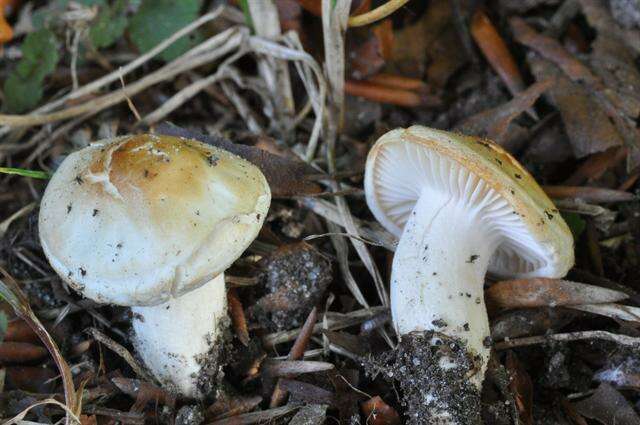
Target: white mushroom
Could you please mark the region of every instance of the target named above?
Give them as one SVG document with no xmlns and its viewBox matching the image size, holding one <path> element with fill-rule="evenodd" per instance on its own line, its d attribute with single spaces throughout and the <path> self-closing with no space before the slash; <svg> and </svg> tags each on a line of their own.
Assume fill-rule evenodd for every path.
<svg viewBox="0 0 640 425">
<path fill-rule="evenodd" d="M 504 277 L 562 277 L 574 262 L 572 235 L 560 214 L 529 173 L 508 153 L 490 141 L 417 126 L 406 129 L 393 130 L 381 137 L 369 153 L 365 174 L 366 201 L 377 220 L 400 238 L 393 262 L 391 281 L 391 306 L 393 321 L 399 334 L 409 339 L 413 332 L 442 334 L 463 343 L 475 366 L 462 380 L 468 380 L 479 394 L 490 353 L 490 331 L 483 293 L 485 272 Z M 442 400 L 437 387 L 427 391 L 433 417 L 443 423 L 461 423 L 462 419 L 450 410 L 451 400 Z M 443 358 L 441 366 L 445 369 L 455 367 Z"/>
<path fill-rule="evenodd" d="M 270 205 L 270 191 L 265 178 L 256 166 L 226 151 L 195 141 L 166 136 L 138 135 L 97 142 L 68 156 L 51 179 L 41 202 L 39 225 L 42 247 L 53 268 L 72 287 L 85 296 L 99 302 L 132 307 L 135 348 L 147 367 L 162 384 L 188 397 L 203 397 L 209 389 L 218 367 L 215 362 L 226 312 L 226 296 L 223 273 L 242 253 L 258 234 Z"/>
</svg>

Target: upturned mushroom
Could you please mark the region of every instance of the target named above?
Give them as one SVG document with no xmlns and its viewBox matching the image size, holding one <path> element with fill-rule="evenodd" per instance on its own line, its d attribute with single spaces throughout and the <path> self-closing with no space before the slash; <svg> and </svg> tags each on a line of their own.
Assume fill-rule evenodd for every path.
<svg viewBox="0 0 640 425">
<path fill-rule="evenodd" d="M 42 247 L 51 265 L 66 283 L 86 297 L 98 302 L 132 307 L 134 347 L 149 371 L 166 387 L 188 397 L 202 398 L 211 390 L 219 367 L 217 361 L 222 331 L 227 320 L 224 272 L 242 253 L 259 233 L 270 204 L 270 189 L 261 171 L 249 162 L 224 150 L 192 140 L 146 134 L 100 141 L 69 155 L 62 163 L 48 184 L 40 207 L 39 228 Z"/>
<path fill-rule="evenodd" d="M 433 345 L 430 369 L 418 358 L 413 359 L 418 374 L 428 373 L 436 374 L 427 379 L 429 388 L 419 389 L 420 396 L 431 417 L 420 423 L 476 423 L 479 419 L 479 396 L 491 348 L 490 330 L 483 294 L 486 271 L 497 277 L 562 277 L 572 267 L 574 260 L 572 235 L 558 211 L 533 178 L 511 155 L 491 141 L 418 126 L 388 132 L 377 141 L 368 155 L 365 173 L 365 189 L 368 206 L 378 221 L 399 238 L 392 266 L 391 285 L 391 306 L 393 321 L 406 353 L 417 353 L 416 343 Z"/>
</svg>

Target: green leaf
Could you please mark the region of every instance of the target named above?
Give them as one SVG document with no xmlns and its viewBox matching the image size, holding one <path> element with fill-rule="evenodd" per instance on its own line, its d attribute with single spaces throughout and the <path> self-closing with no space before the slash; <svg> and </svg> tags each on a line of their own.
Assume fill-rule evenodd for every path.
<svg viewBox="0 0 640 425">
<path fill-rule="evenodd" d="M 96 19 L 89 32 L 89 37 L 93 45 L 98 49 L 108 47 L 115 43 L 119 39 L 121 38 L 128 24 L 127 18 L 125 14 L 126 10 L 126 4 L 124 0 L 118 0 L 111 8 L 107 5 L 101 8 Z"/>
<path fill-rule="evenodd" d="M 19 175 L 25 177 L 40 179 L 49 179 L 50 175 L 46 172 L 42 171 L 22 169 L 18 168 L 0 167 L 0 173 L 9 174 Z"/>
<path fill-rule="evenodd" d="M 24 80 L 15 74 L 11 74 L 4 83 L 5 107 L 8 111 L 15 113 L 20 113 L 34 109 L 40 101 L 43 95 L 43 88 L 41 80 Z"/>
<path fill-rule="evenodd" d="M 0 311 L 0 341 L 1 343 L 4 339 L 8 326 L 8 318 L 5 312 L 4 311 Z"/>
<path fill-rule="evenodd" d="M 570 229 L 573 234 L 575 240 L 579 239 L 579 238 L 584 231 L 586 227 L 586 222 L 579 214 L 571 212 L 562 212 L 561 214 Z"/>
<path fill-rule="evenodd" d="M 143 53 L 148 51 L 167 38 L 196 19 L 200 8 L 200 0 L 183 0 L 179 1 L 165 0 L 143 0 L 138 12 L 132 17 L 129 29 L 130 36 L 137 48 Z M 164 61 L 170 61 L 181 55 L 199 42 L 200 37 L 197 33 L 192 35 L 180 38 L 159 55 Z"/>
<path fill-rule="evenodd" d="M 53 33 L 47 29 L 42 29 L 29 34 L 21 46 L 23 56 L 4 83 L 5 108 L 14 113 L 22 113 L 35 107 L 41 99 L 43 94 L 43 84 L 45 77 L 54 71 L 59 59 L 55 37 Z"/>
</svg>

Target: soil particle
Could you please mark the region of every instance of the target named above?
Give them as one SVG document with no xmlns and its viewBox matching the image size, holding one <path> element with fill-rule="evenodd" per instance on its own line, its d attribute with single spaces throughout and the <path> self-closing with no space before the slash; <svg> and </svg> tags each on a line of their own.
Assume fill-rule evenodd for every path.
<svg viewBox="0 0 640 425">
<path fill-rule="evenodd" d="M 301 326 L 311 310 L 321 299 L 325 290 L 332 280 L 331 262 L 323 256 L 313 247 L 306 243 L 297 243 L 282 247 L 267 260 L 264 271 L 260 276 L 260 280 L 266 293 L 250 309 L 250 313 L 253 319 L 275 331 L 286 330 Z"/>
<path fill-rule="evenodd" d="M 475 365 L 463 342 L 432 331 L 405 334 L 396 349 L 365 361 L 364 366 L 368 374 L 375 377 L 379 375 L 386 380 L 398 385 L 402 394 L 402 401 L 407 419 L 407 424 L 417 425 L 454 423 L 464 425 L 480 425 L 480 393 L 477 387 L 466 378 L 474 372 Z M 451 417 L 445 417 L 442 412 L 448 412 Z"/>
<path fill-rule="evenodd" d="M 176 415 L 175 421 L 175 425 L 200 425 L 204 420 L 204 415 L 202 410 L 199 406 L 193 405 L 185 405 L 179 409 Z"/>
</svg>

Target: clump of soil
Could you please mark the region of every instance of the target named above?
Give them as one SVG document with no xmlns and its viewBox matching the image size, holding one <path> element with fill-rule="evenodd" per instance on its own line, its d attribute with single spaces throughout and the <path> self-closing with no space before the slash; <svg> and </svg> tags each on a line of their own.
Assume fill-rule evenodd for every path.
<svg viewBox="0 0 640 425">
<path fill-rule="evenodd" d="M 223 368 L 225 367 L 231 357 L 232 347 L 231 343 L 232 337 L 230 330 L 230 319 L 227 316 L 218 323 L 219 330 L 213 334 L 221 336 L 215 342 L 209 335 L 207 341 L 210 348 L 207 353 L 198 358 L 198 362 L 201 366 L 200 372 L 196 378 L 198 389 L 205 395 L 209 397 L 215 397 L 224 376 Z"/>
<path fill-rule="evenodd" d="M 330 261 L 326 258 L 312 246 L 303 242 L 283 246 L 267 259 L 264 270 L 259 277 L 266 294 L 260 298 L 250 310 L 252 318 L 263 326 L 273 331 L 286 330 L 301 326 L 313 307 L 319 302 L 332 279 L 332 270 Z"/>
<path fill-rule="evenodd" d="M 398 384 L 402 394 L 401 402 L 405 408 L 408 424 L 436 424 L 455 423 L 463 425 L 476 425 L 481 423 L 480 390 L 468 379 L 476 370 L 476 365 L 463 342 L 432 331 L 405 334 L 395 350 L 384 353 L 380 356 L 366 360 L 364 366 L 368 374 L 373 377 L 380 376 L 387 381 Z"/>
</svg>

